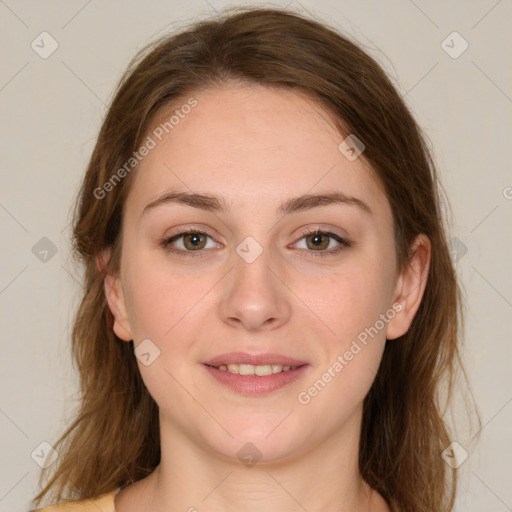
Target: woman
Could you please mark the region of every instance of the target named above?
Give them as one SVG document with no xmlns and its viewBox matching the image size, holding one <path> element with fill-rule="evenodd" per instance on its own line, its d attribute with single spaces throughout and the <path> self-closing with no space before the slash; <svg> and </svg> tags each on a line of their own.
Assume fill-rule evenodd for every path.
<svg viewBox="0 0 512 512">
<path fill-rule="evenodd" d="M 42 509 L 87 511 L 243 510 L 374 511 L 448 511 L 454 503 L 456 476 L 440 455 L 452 440 L 440 410 L 441 384 L 447 382 L 449 398 L 454 370 L 459 363 L 460 293 L 445 237 L 436 170 L 421 132 L 396 90 L 377 63 L 353 43 L 324 24 L 276 9 L 250 9 L 224 15 L 154 43 L 135 58 L 122 80 L 102 127 L 82 185 L 74 223 L 74 246 L 85 265 L 85 293 L 74 323 L 73 347 L 82 386 L 81 411 L 55 446 L 59 454 L 51 479 L 34 500 L 36 507 L 51 490 L 59 504 Z"/>
</svg>

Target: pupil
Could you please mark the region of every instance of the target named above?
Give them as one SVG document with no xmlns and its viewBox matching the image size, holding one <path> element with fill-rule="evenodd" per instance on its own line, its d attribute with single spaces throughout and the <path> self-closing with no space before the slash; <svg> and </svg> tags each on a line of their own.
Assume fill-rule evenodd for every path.
<svg viewBox="0 0 512 512">
<path fill-rule="evenodd" d="M 184 240 L 185 240 L 185 245 L 190 249 L 197 249 L 202 247 L 201 238 L 202 235 L 199 233 L 190 233 L 188 234 L 187 234 Z"/>
<path fill-rule="evenodd" d="M 326 238 L 326 235 L 320 233 L 316 233 L 314 234 L 313 234 L 308 237 L 312 245 L 315 249 L 326 248 L 326 240 L 328 246 L 328 242 Z"/>
</svg>

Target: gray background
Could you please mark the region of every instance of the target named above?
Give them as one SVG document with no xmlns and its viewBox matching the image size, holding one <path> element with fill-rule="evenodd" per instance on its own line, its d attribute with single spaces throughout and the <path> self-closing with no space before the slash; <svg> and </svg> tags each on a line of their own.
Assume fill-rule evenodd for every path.
<svg viewBox="0 0 512 512">
<path fill-rule="evenodd" d="M 80 293 L 80 273 L 69 256 L 70 209 L 114 87 L 129 61 L 141 46 L 158 36 L 231 4 L 215 0 L 134 2 L 85 0 L 43 2 L 0 0 L 1 57 L 0 92 L 2 157 L 1 164 L 0 217 L 2 244 L 0 275 L 1 349 L 0 370 L 0 511 L 26 511 L 35 492 L 40 468 L 30 455 L 44 442 L 54 442 L 68 423 L 76 406 L 76 377 L 70 361 L 69 341 L 72 315 Z M 467 339 L 463 355 L 483 422 L 479 443 L 475 445 L 474 432 L 461 428 L 456 440 L 469 452 L 469 458 L 459 468 L 462 487 L 456 511 L 512 511 L 512 439 L 511 314 L 512 310 L 511 245 L 512 177 L 510 171 L 511 149 L 512 75 L 510 63 L 512 6 L 510 0 L 431 2 L 417 0 L 369 1 L 287 1 L 270 3 L 254 2 L 250 5 L 288 6 L 297 12 L 310 11 L 358 40 L 388 70 L 432 143 L 443 183 L 454 210 L 449 227 L 458 273 L 465 289 Z M 44 60 L 30 45 L 32 41 L 42 46 L 40 33 L 47 31 L 58 44 L 58 49 Z M 455 59 L 464 42 L 450 37 L 443 48 L 442 42 L 456 30 L 470 47 Z M 454 417 L 464 423 L 460 411 Z M 46 38 L 45 51 L 52 47 Z"/>
</svg>

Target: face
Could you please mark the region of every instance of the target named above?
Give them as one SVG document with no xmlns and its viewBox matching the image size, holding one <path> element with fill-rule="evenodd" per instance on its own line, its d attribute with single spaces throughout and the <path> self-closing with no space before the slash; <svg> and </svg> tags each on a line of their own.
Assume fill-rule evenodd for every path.
<svg viewBox="0 0 512 512">
<path fill-rule="evenodd" d="M 392 213 L 389 203 L 361 157 L 350 161 L 339 148 L 342 138 L 320 106 L 294 92 L 228 85 L 192 95 L 198 103 L 183 114 L 166 137 L 151 135 L 156 144 L 138 167 L 124 209 L 120 273 L 105 280 L 108 302 L 115 319 L 114 330 L 121 339 L 134 341 L 143 380 L 160 409 L 161 427 L 220 457 L 232 460 L 246 443 L 253 443 L 263 461 L 285 460 L 320 446 L 325 440 L 351 435 L 357 430 L 363 401 L 375 377 L 386 341 L 404 334 L 419 303 L 419 296 L 403 293 L 418 287 L 414 279 L 396 275 Z M 275 364 L 271 372 L 293 359 L 297 369 L 270 375 L 238 376 L 230 371 L 253 372 L 254 367 L 231 367 L 231 371 L 206 366 L 251 361 L 223 355 L 236 352 L 263 358 L 252 362 Z M 169 193 L 206 195 L 186 198 L 176 195 L 157 201 Z M 333 193 L 353 199 L 348 201 L 333 200 Z M 268 373 L 268 365 L 263 364 L 255 372 Z M 330 194 L 327 200 L 312 196 Z M 174 111 L 161 115 L 166 121 Z"/>
</svg>

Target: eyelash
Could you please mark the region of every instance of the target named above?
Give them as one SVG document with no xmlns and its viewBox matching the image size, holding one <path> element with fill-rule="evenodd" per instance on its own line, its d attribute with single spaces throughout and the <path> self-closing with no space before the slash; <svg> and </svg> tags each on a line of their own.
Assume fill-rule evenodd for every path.
<svg viewBox="0 0 512 512">
<path fill-rule="evenodd" d="M 340 245 L 336 248 L 328 251 L 324 250 L 315 251 L 313 250 L 305 250 L 315 257 L 323 257 L 336 255 L 346 248 L 351 247 L 352 243 L 349 241 L 332 232 L 316 228 L 314 229 L 309 229 L 301 233 L 300 237 L 295 243 L 310 235 L 326 235 L 336 240 Z M 176 249 L 172 247 L 171 243 L 185 235 L 190 234 L 199 234 L 211 238 L 206 232 L 194 229 L 186 229 L 177 233 L 172 236 L 161 241 L 160 244 L 166 251 L 186 257 L 202 257 L 205 250 L 189 251 L 184 251 L 180 249 Z"/>
</svg>

